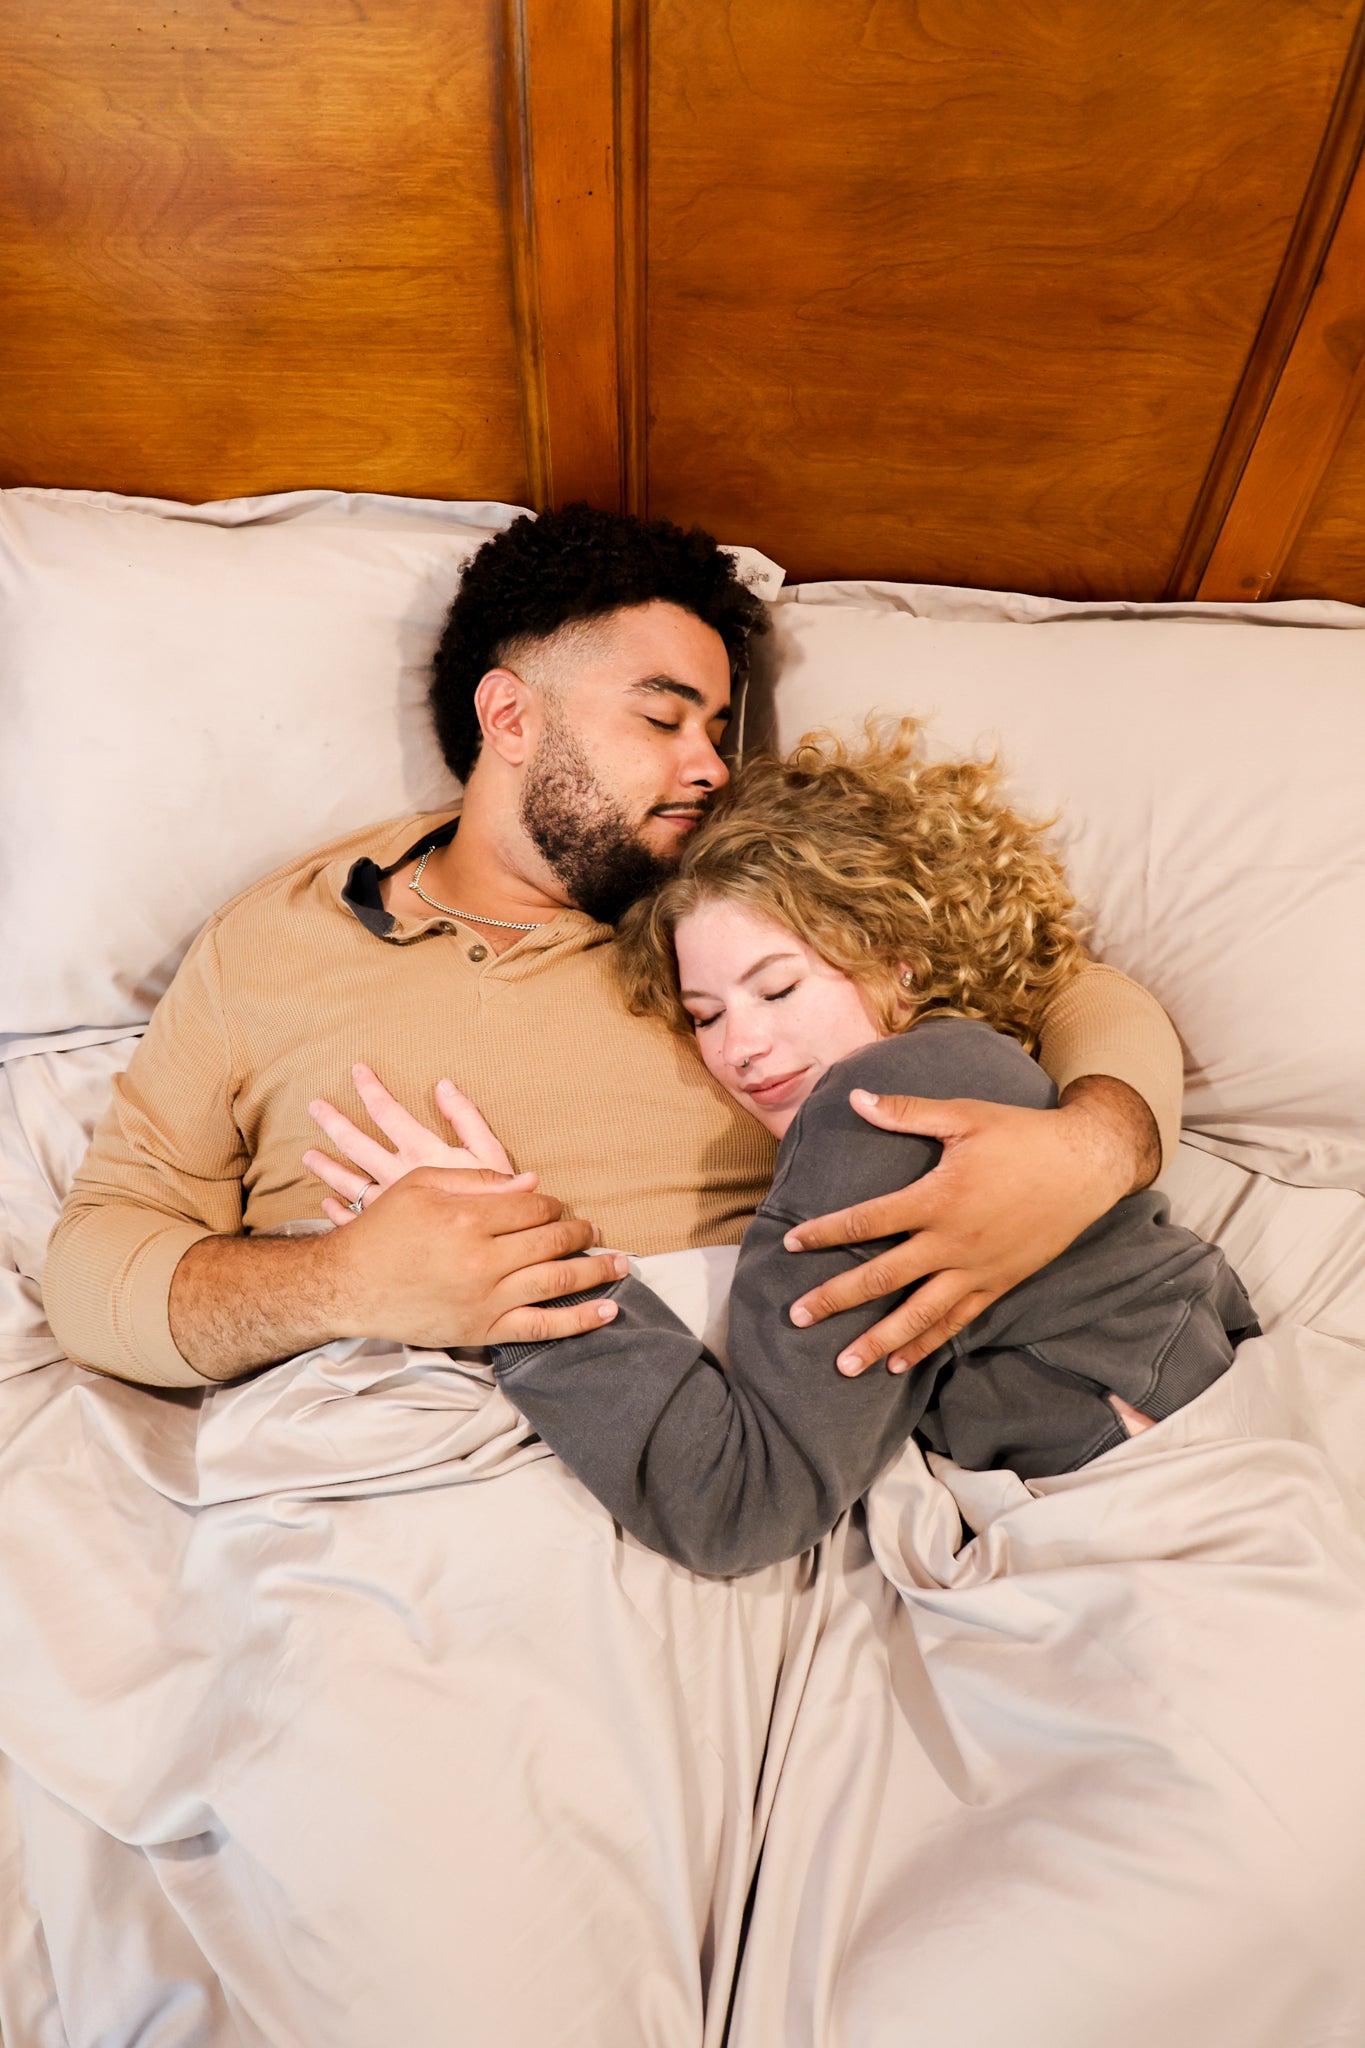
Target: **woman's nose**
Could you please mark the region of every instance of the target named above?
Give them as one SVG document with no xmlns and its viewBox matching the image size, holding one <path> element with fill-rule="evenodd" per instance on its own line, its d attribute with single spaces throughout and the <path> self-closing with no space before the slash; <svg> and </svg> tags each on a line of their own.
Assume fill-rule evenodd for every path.
<svg viewBox="0 0 1365 2048">
<path fill-rule="evenodd" d="M 740 1017 L 730 1022 L 727 1029 L 724 1048 L 726 1061 L 737 1072 L 741 1072 L 770 1049 L 767 1037 L 758 1026 L 758 1020 Z"/>
</svg>

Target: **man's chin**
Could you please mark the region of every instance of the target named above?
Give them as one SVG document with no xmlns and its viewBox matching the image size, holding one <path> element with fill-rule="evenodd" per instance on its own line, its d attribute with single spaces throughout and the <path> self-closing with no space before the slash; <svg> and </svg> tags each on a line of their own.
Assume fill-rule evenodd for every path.
<svg viewBox="0 0 1365 2048">
<path fill-rule="evenodd" d="M 675 823 L 655 817 L 639 835 L 639 841 L 651 858 L 672 868 L 677 865 L 696 828 L 696 820 Z"/>
</svg>

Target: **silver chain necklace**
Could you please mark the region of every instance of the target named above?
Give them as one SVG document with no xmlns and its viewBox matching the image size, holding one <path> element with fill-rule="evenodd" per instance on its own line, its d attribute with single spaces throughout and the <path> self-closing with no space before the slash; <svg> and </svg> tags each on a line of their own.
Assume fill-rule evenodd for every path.
<svg viewBox="0 0 1365 2048">
<path fill-rule="evenodd" d="M 420 886 L 421 877 L 434 848 L 429 847 L 423 854 L 408 886 L 425 903 L 449 916 L 500 928 L 525 932 L 542 928 L 544 921 L 526 923 L 498 919 L 456 909 L 438 902 L 425 893 Z"/>
</svg>

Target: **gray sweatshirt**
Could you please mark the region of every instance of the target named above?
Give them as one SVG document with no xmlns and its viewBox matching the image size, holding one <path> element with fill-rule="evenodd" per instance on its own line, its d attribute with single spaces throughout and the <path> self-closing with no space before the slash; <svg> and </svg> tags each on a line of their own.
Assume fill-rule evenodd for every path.
<svg viewBox="0 0 1365 2048">
<path fill-rule="evenodd" d="M 509 1398 L 610 1512 L 646 1545 L 699 1572 L 724 1577 L 753 1571 L 809 1548 L 859 1496 L 912 1435 L 971 1470 L 1007 1465 L 1027 1478 L 1074 1469 L 1125 1439 L 1107 1396 L 1111 1391 L 1158 1421 L 1202 1392 L 1230 1364 L 1236 1340 L 1258 1329 L 1244 1290 L 1218 1251 L 1169 1221 L 1166 1200 L 1147 1191 L 1122 1200 L 1057 1258 L 995 1302 L 951 1342 L 903 1377 L 877 1367 L 852 1380 L 837 1373 L 833 1358 L 904 1298 L 908 1289 L 801 1330 L 789 1322 L 790 1305 L 815 1285 L 879 1254 L 895 1238 L 792 1255 L 782 1241 L 794 1223 L 901 1188 L 931 1169 L 941 1153 L 937 1142 L 877 1130 L 849 1106 L 851 1088 L 942 1099 L 968 1097 L 1041 1109 L 1056 1107 L 1052 1083 L 1015 1042 L 981 1023 L 939 1018 L 861 1050 L 830 1069 L 799 1112 L 781 1145 L 772 1187 L 744 1239 L 730 1297 L 727 1367 L 635 1276 L 596 1291 L 617 1301 L 618 1317 L 600 1330 L 550 1344 L 495 1347 L 493 1367 Z"/>
</svg>

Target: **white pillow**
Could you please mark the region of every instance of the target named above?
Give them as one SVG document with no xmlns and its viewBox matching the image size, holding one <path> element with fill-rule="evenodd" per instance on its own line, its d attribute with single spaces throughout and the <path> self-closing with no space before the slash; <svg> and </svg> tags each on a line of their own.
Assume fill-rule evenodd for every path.
<svg viewBox="0 0 1365 2048">
<path fill-rule="evenodd" d="M 145 1021 L 199 925 L 224 900 L 292 855 L 366 821 L 444 804 L 454 793 L 422 708 L 431 650 L 464 561 L 517 513 L 513 506 L 407 503 L 316 492 L 192 507 L 92 493 L 17 489 L 0 495 L 0 955 L 4 995 L 0 1030 L 35 1033 Z"/>
<path fill-rule="evenodd" d="M 1334 604 L 1199 608 L 1108 607 L 901 586 L 840 584 L 784 590 L 750 698 L 746 744 L 769 738 L 784 750 L 816 725 L 855 731 L 872 709 L 930 717 L 929 745 L 943 754 L 999 747 L 1022 805 L 1064 813 L 1059 836 L 1073 880 L 1095 915 L 1094 951 L 1148 986 L 1171 1014 L 1187 1050 L 1186 1126 L 1209 1148 L 1288 1182 L 1365 1188 L 1365 778 L 1365 610 Z"/>
<path fill-rule="evenodd" d="M 424 707 L 432 652 L 464 562 L 521 509 L 498 503 L 451 503 L 314 491 L 194 506 L 108 494 L 17 488 L 0 494 L 0 1035 L 39 1034 L 144 1023 L 202 921 L 233 894 L 289 858 L 368 821 L 442 806 L 456 796 Z M 749 550 L 735 549 L 742 575 L 766 596 L 781 586 L 782 570 Z"/>
</svg>

